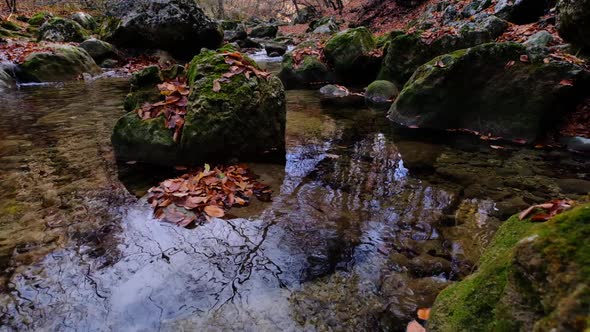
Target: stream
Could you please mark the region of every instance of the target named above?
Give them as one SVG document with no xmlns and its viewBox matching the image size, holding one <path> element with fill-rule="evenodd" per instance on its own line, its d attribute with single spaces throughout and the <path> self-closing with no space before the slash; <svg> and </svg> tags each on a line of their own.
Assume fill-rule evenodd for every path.
<svg viewBox="0 0 590 332">
<path fill-rule="evenodd" d="M 170 170 L 155 169 L 142 165 L 116 164 L 110 143 L 111 128 L 123 113 L 122 104 L 129 82 L 123 78 L 105 78 L 87 82 L 21 87 L 18 91 L 0 96 L 0 331 L 228 331 L 351 331 L 366 330 L 403 331 L 418 309 L 431 306 L 440 289 L 470 274 L 501 221 L 532 204 L 560 197 L 576 198 L 590 190 L 589 158 L 562 150 L 535 149 L 479 140 L 475 137 L 452 133 L 436 133 L 394 127 L 381 111 L 368 108 L 324 105 L 315 91 L 287 91 L 287 152 L 285 164 L 249 164 L 250 168 L 274 190 L 272 203 L 256 201 L 248 207 L 230 210 L 226 219 L 216 219 L 190 230 L 158 222 L 143 197 L 147 189 L 174 173 Z"/>
</svg>

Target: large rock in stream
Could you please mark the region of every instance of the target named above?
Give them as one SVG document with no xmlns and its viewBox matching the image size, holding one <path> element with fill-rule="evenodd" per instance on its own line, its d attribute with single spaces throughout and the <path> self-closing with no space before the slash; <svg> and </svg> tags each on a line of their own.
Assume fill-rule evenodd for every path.
<svg viewBox="0 0 590 332">
<path fill-rule="evenodd" d="M 372 34 L 366 27 L 359 27 L 361 28 L 349 29 L 338 33 L 328 40 L 324 48 L 324 55 L 326 63 L 333 67 L 336 74 L 341 78 L 345 80 L 353 80 L 356 82 L 363 81 L 370 81 L 374 80 L 381 64 L 381 59 L 377 57 L 372 56 L 371 52 L 375 50 L 376 44 Z"/>
<path fill-rule="evenodd" d="M 110 13 L 114 18 L 109 23 L 108 31 L 104 32 L 107 41 L 120 47 L 133 48 L 160 49 L 168 51 L 180 57 L 189 57 L 199 53 L 202 48 L 214 49 L 220 46 L 223 40 L 223 32 L 216 22 L 207 17 L 195 1 L 187 0 L 126 0 L 113 3 Z"/>
<path fill-rule="evenodd" d="M 82 42 L 88 37 L 88 33 L 80 24 L 75 21 L 68 19 L 57 17 L 49 20 L 42 25 L 39 30 L 39 40 L 42 40 L 54 42 Z"/>
<path fill-rule="evenodd" d="M 18 66 L 19 70 L 17 73 L 20 81 L 27 82 L 59 82 L 72 80 L 78 78 L 84 73 L 88 73 L 93 75 L 101 73 L 100 69 L 90 55 L 83 49 L 79 47 L 68 45 L 49 45 L 47 51 L 32 53 L 26 57 L 23 63 Z"/>
<path fill-rule="evenodd" d="M 253 75 L 248 79 L 244 73 L 233 76 L 221 84 L 218 92 L 214 91 L 215 80 L 219 79 L 231 69 L 226 60 L 227 52 L 235 52 L 230 46 L 216 51 L 205 51 L 194 57 L 189 66 L 187 78 L 190 86 L 189 101 L 180 140 L 176 143 L 173 139 L 173 131 L 166 128 L 163 116 L 148 120 L 141 120 L 136 112 L 129 112 L 117 122 L 112 137 L 112 142 L 118 159 L 133 160 L 155 164 L 176 165 L 185 163 L 222 162 L 237 158 L 241 161 L 251 161 L 270 154 L 283 153 L 285 146 L 286 103 L 284 90 L 281 81 L 273 75 L 266 78 Z M 252 66 L 257 67 L 253 60 L 243 57 Z M 146 79 L 157 76 L 146 74 Z"/>
<path fill-rule="evenodd" d="M 468 49 L 460 50 L 436 58 L 418 68 L 406 85 L 388 114 L 392 120 L 403 125 L 439 129 L 467 129 L 508 139 L 521 139 L 532 141 L 545 134 L 547 130 L 555 128 L 566 112 L 573 108 L 577 99 L 587 86 L 588 73 L 578 66 L 563 62 L 553 62 L 545 63 L 542 58 L 537 62 L 530 62 L 526 48 L 520 44 L 512 43 L 490 43 Z"/>
<path fill-rule="evenodd" d="M 590 244 L 587 240 L 590 235 L 590 204 L 585 204 L 542 223 L 520 220 L 515 215 L 502 225 L 481 258 L 478 269 L 474 274 L 442 291 L 436 299 L 428 325 L 430 331 L 585 331 L 590 321 Z"/>
<path fill-rule="evenodd" d="M 300 44 L 291 52 L 284 55 L 279 76 L 283 83 L 287 89 L 317 87 L 335 80 L 335 75 L 321 59 L 321 51 L 318 47 L 317 42 L 309 41 Z"/>
<path fill-rule="evenodd" d="M 385 53 L 380 72 L 378 76 L 380 80 L 388 80 L 395 83 L 401 88 L 418 67 L 436 57 L 457 50 L 475 46 L 492 41 L 503 33 L 508 26 L 507 22 L 497 17 L 485 14 L 476 16 L 473 22 L 465 22 L 458 25 L 456 34 L 445 34 L 431 41 L 426 41 L 421 32 L 406 34 L 392 34 L 386 48 Z"/>
</svg>

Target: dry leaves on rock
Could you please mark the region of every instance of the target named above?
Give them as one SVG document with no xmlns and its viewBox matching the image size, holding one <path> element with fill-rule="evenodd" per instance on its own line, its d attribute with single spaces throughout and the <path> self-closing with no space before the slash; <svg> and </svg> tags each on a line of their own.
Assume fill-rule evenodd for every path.
<svg viewBox="0 0 590 332">
<path fill-rule="evenodd" d="M 14 42 L 12 43 L 0 43 L 0 60 L 5 60 L 19 64 L 24 62 L 26 57 L 32 53 L 41 52 L 54 54 L 54 49 L 51 45 L 43 43 L 27 42 Z M 72 43 L 53 43 L 53 45 L 59 44 L 64 45 L 77 45 Z"/>
<path fill-rule="evenodd" d="M 214 80 L 213 85 L 213 91 L 217 92 L 221 91 L 221 83 L 228 83 L 232 77 L 241 74 L 245 75 L 248 80 L 252 77 L 257 77 L 267 79 L 271 74 L 265 71 L 258 69 L 255 64 L 253 64 L 240 53 L 238 52 L 232 52 L 230 53 L 222 53 L 221 55 L 225 57 L 225 62 L 230 65 L 229 71 L 223 74 L 221 78 Z"/>
<path fill-rule="evenodd" d="M 186 210 L 194 212 L 198 215 L 219 218 L 224 216 L 227 209 L 236 206 L 247 206 L 253 195 L 264 201 L 269 201 L 272 192 L 268 186 L 257 181 L 256 176 L 243 165 L 237 165 L 225 167 L 221 166 L 211 169 L 208 164 L 205 167 L 184 175 L 178 178 L 165 180 L 157 186 L 150 189 L 148 201 L 154 209 L 154 215 L 158 218 L 185 227 L 191 225 L 196 219 L 193 215 L 186 214 Z M 172 205 L 185 209 L 185 214 L 175 209 L 167 208 Z"/>
<path fill-rule="evenodd" d="M 291 54 L 293 61 L 293 68 L 296 69 L 300 66 L 304 59 L 308 56 L 312 56 L 316 57 L 321 61 L 323 61 L 323 45 L 317 42 L 315 47 L 308 47 L 295 49 Z"/>
<path fill-rule="evenodd" d="M 159 84 L 158 87 L 162 96 L 165 96 L 165 100 L 157 102 L 152 104 L 146 103 L 136 111 L 140 118 L 144 120 L 156 118 L 161 115 L 165 116 L 166 123 L 166 127 L 174 130 L 173 138 L 175 142 L 178 142 L 185 121 L 186 109 L 188 102 L 188 94 L 191 92 L 184 78 L 177 78 L 177 79 Z"/>
<path fill-rule="evenodd" d="M 556 199 L 542 204 L 534 205 L 521 212 L 519 215 L 519 220 L 523 220 L 534 212 L 538 212 L 529 217 L 531 221 L 546 221 L 557 215 L 570 209 L 574 204 L 573 200 L 561 199 Z"/>
</svg>

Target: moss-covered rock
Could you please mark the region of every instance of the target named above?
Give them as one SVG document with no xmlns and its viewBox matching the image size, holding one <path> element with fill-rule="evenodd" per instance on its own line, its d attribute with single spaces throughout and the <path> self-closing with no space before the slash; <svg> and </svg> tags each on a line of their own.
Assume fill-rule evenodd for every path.
<svg viewBox="0 0 590 332">
<path fill-rule="evenodd" d="M 88 36 L 88 32 L 78 23 L 72 20 L 57 17 L 49 20 L 42 25 L 39 30 L 39 40 L 58 42 L 83 42 Z"/>
<path fill-rule="evenodd" d="M 108 58 L 117 58 L 117 54 L 116 50 L 114 46 L 106 42 L 93 38 L 85 40 L 78 46 L 82 48 L 87 51 L 90 56 L 94 59 L 96 63 L 100 63 L 104 60 Z"/>
<path fill-rule="evenodd" d="M 520 61 L 521 56 L 527 56 L 526 48 L 520 44 L 512 43 L 490 43 L 440 56 L 419 67 L 403 89 L 390 111 L 390 119 L 402 125 L 439 129 L 462 128 L 488 133 L 508 139 L 524 139 L 528 141 L 534 140 L 554 126 L 582 92 L 587 81 L 587 74 L 580 67 L 567 63 L 556 62 L 546 63 L 532 63 Z M 559 83 L 565 80 L 574 82 L 573 86 Z"/>
<path fill-rule="evenodd" d="M 590 52 L 590 0 L 560 0 L 557 7 L 559 12 L 557 24 L 559 33 L 563 38 Z"/>
<path fill-rule="evenodd" d="M 335 72 L 342 77 L 354 77 L 356 81 L 368 78 L 374 79 L 380 64 L 380 60 L 376 60 L 370 53 L 375 49 L 376 45 L 373 36 L 369 30 L 363 27 L 350 29 L 341 32 L 329 39 L 324 48 L 324 54 L 326 62 L 333 67 Z"/>
<path fill-rule="evenodd" d="M 337 32 L 340 30 L 340 26 L 333 17 L 329 16 L 330 17 L 326 17 L 316 20 L 312 21 L 309 25 L 307 32 L 310 32 L 320 34 L 332 34 Z"/>
<path fill-rule="evenodd" d="M 249 35 L 254 38 L 274 38 L 277 36 L 278 30 L 278 26 L 270 24 L 263 24 L 253 28 Z"/>
<path fill-rule="evenodd" d="M 590 204 L 584 204 L 570 211 L 557 216 L 544 223 L 535 223 L 513 217 L 502 225 L 480 260 L 478 269 L 474 274 L 442 291 L 434 305 L 428 326 L 430 331 L 585 331 L 590 320 L 590 242 L 586 241 L 590 234 Z"/>
<path fill-rule="evenodd" d="M 372 83 L 368 86 L 365 94 L 365 98 L 368 103 L 377 104 L 389 103 L 393 100 L 399 95 L 399 91 L 396 86 L 392 83 L 388 81 L 382 80 L 377 80 Z"/>
<path fill-rule="evenodd" d="M 155 65 L 152 65 L 144 68 L 132 75 L 130 93 L 125 97 L 124 108 L 127 111 L 132 111 L 137 109 L 146 102 L 151 103 L 158 101 L 161 97 L 157 84 L 162 83 L 164 79 L 161 71 L 159 67 Z M 183 74 L 183 71 L 175 76 L 171 75 L 167 76 L 166 79 L 173 79 Z"/>
<path fill-rule="evenodd" d="M 483 16 L 478 18 L 473 22 L 466 22 L 460 25 L 457 30 L 457 34 L 445 34 L 431 42 L 426 42 L 421 37 L 423 32 L 417 32 L 410 34 L 401 34 L 397 33 L 391 35 L 389 41 L 383 42 L 387 46 L 378 79 L 392 81 L 399 87 L 403 86 L 418 67 L 434 58 L 434 57 L 461 49 L 471 47 L 492 41 L 504 32 L 508 25 L 508 23 L 494 16 Z"/>
<path fill-rule="evenodd" d="M 87 13 L 83 12 L 76 12 L 76 13 L 71 14 L 70 19 L 76 22 L 82 26 L 84 28 L 90 31 L 94 31 L 97 27 L 97 23 L 93 16 Z"/>
<path fill-rule="evenodd" d="M 292 54 L 299 52 L 304 48 L 316 49 L 316 44 L 311 42 L 301 44 L 291 53 L 285 54 L 282 63 L 279 77 L 287 89 L 316 87 L 323 83 L 330 82 L 335 80 L 335 75 L 320 58 L 320 57 L 314 54 L 304 54 L 297 64 Z"/>
<path fill-rule="evenodd" d="M 11 21 L 2 20 L 1 22 L 0 20 L 0 27 L 10 31 L 20 31 L 21 29 L 21 27 L 15 23 Z"/>
<path fill-rule="evenodd" d="M 135 112 L 131 112 L 118 121 L 113 134 L 112 139 L 117 157 L 124 160 L 134 160 L 156 164 L 175 165 L 182 163 L 223 162 L 235 158 L 242 160 L 252 160 L 271 152 L 284 152 L 284 140 L 286 109 L 284 90 L 280 81 L 274 76 L 264 78 L 255 76 L 248 78 L 243 74 L 236 75 L 221 83 L 221 89 L 217 92 L 213 91 L 214 81 L 221 78 L 223 74 L 228 72 L 230 67 L 225 61 L 224 52 L 236 52 L 230 46 L 216 51 L 204 51 L 191 61 L 187 74 L 187 79 L 191 89 L 185 122 L 179 142 L 174 142 L 172 138 L 173 132 L 165 127 L 164 121 L 155 119 L 142 121 Z M 137 105 L 145 102 L 146 96 L 151 96 L 146 82 L 161 80 L 163 73 L 152 69 L 148 69 L 132 78 L 133 101 L 128 96 L 125 108 L 132 109 L 127 103 Z M 245 58 L 251 65 L 256 66 L 252 60 Z"/>
<path fill-rule="evenodd" d="M 69 45 L 50 45 L 50 51 L 32 53 L 26 57 L 23 63 L 19 65 L 20 70 L 18 74 L 21 81 L 30 82 L 53 82 L 73 80 L 77 78 L 84 73 L 95 74 L 100 73 L 100 69 L 95 62 L 85 50 L 81 48 Z"/>
<path fill-rule="evenodd" d="M 53 17 L 53 14 L 49 12 L 43 11 L 42 12 L 38 12 L 33 15 L 28 21 L 29 24 L 33 26 L 39 26 L 43 25 L 46 21 Z"/>
<path fill-rule="evenodd" d="M 221 83 L 221 90 L 217 92 L 213 91 L 214 81 L 230 70 L 221 51 L 207 51 L 197 56 L 191 61 L 188 71 L 188 81 L 191 87 L 188 110 L 181 141 L 183 153 L 192 161 L 203 160 L 228 160 L 229 158 L 250 159 L 256 158 L 268 152 L 283 152 L 285 147 L 286 102 L 284 90 L 280 80 L 272 74 L 269 78 L 254 77 L 248 78 L 242 74 L 231 77 L 227 83 Z M 251 59 L 245 58 L 250 65 L 257 66 Z"/>
</svg>

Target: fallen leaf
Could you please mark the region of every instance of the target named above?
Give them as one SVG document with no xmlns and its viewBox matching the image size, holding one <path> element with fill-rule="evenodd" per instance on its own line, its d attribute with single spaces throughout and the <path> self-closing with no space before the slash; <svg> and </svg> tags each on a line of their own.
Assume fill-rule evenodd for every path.
<svg viewBox="0 0 590 332">
<path fill-rule="evenodd" d="M 419 323 L 415 320 L 414 320 L 407 324 L 406 332 L 426 332 L 426 329 Z"/>
<path fill-rule="evenodd" d="M 443 68 L 446 67 L 442 60 L 438 60 L 435 64 L 436 68 L 437 67 Z"/>
<path fill-rule="evenodd" d="M 209 205 L 204 208 L 204 212 L 211 217 L 220 218 L 224 216 L 225 214 L 224 210 L 222 209 L 218 206 Z"/>
<path fill-rule="evenodd" d="M 217 79 L 213 81 L 213 89 L 212 87 L 213 92 L 220 92 L 221 88 L 221 84 L 219 80 L 220 79 Z"/>
<path fill-rule="evenodd" d="M 565 86 L 574 86 L 574 84 L 573 80 L 568 79 L 564 79 L 559 82 L 560 85 Z"/>
<path fill-rule="evenodd" d="M 529 59 L 528 55 L 521 55 L 520 57 L 520 61 L 524 63 L 526 63 L 530 62 Z"/>
<path fill-rule="evenodd" d="M 418 309 L 417 314 L 418 318 L 422 320 L 428 320 L 430 315 L 430 308 L 420 308 L 422 309 Z"/>
</svg>

